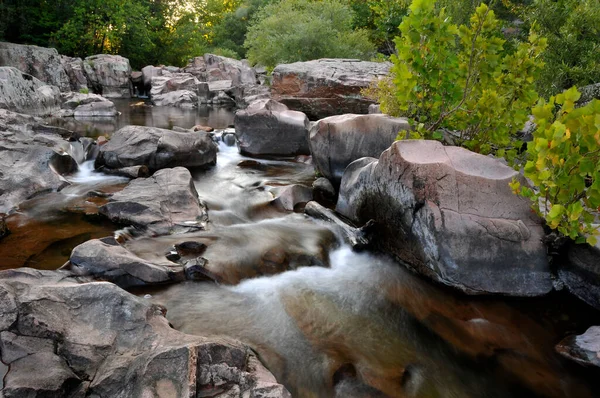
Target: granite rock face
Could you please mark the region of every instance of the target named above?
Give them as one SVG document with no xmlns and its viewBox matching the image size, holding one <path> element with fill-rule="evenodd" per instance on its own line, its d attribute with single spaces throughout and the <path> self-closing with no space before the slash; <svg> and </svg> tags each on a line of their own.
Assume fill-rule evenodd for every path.
<svg viewBox="0 0 600 398">
<path fill-rule="evenodd" d="M 83 62 L 84 68 L 88 81 L 88 85 L 94 93 L 99 94 L 107 98 L 130 98 L 132 93 L 132 84 L 130 78 L 132 71 L 128 59 L 117 55 L 101 54 L 86 57 Z"/>
<path fill-rule="evenodd" d="M 23 45 L 4 42 L 0 42 L 0 66 L 7 66 L 14 67 L 25 73 L 35 77 L 48 85 L 58 87 L 60 91 L 65 92 L 71 89 L 69 78 L 61 62 L 62 61 L 56 49 L 52 48 L 47 48 L 30 45 Z"/>
<path fill-rule="evenodd" d="M 513 194 L 508 184 L 514 178 L 526 184 L 522 176 L 512 169 L 496 160 L 458 147 L 445 147 L 437 141 L 406 140 L 396 142 L 377 159 L 363 158 L 351 163 L 346 170 L 342 179 L 337 207 L 338 212 L 361 225 L 372 219 L 377 223 L 378 235 L 375 242 L 383 250 L 393 255 L 415 271 L 434 280 L 459 289 L 469 294 L 498 294 L 514 296 L 535 296 L 545 294 L 552 290 L 552 278 L 547 259 L 546 248 L 542 241 L 544 234 L 541 221 L 530 209 L 530 202 Z"/>
<path fill-rule="evenodd" d="M 32 76 L 22 72 L 14 67 L 0 67 L 0 108 L 15 112 L 24 113 L 40 116 L 44 116 L 49 115 L 59 110 L 61 101 L 60 91 L 56 86 L 52 86 L 45 83 Z"/>
<path fill-rule="evenodd" d="M 582 365 L 596 367 L 600 368 L 600 326 L 592 326 L 584 333 L 580 335 L 575 335 L 569 336 L 562 340 L 556 347 L 556 351 L 563 356 Z"/>
<path fill-rule="evenodd" d="M 102 146 L 94 164 L 96 168 L 105 167 L 115 169 L 139 165 L 145 165 L 151 170 L 181 166 L 186 167 L 201 167 L 215 165 L 217 148 L 207 132 L 178 132 L 158 128 L 141 126 L 126 126 L 114 133 L 108 143 Z"/>
<path fill-rule="evenodd" d="M 273 98 L 285 104 L 291 109 L 304 112 L 312 120 L 317 120 L 329 116 L 350 113 L 367 114 L 372 101 L 362 96 L 361 90 L 368 87 L 376 79 L 384 77 L 389 71 L 392 64 L 362 61 L 350 59 L 320 59 L 311 61 L 277 65 L 273 71 L 271 91 Z"/>
<path fill-rule="evenodd" d="M 81 90 L 88 90 L 87 82 L 87 78 L 84 71 L 84 67 L 83 62 L 81 58 L 74 58 L 62 55 L 60 57 L 62 66 L 66 73 L 68 77 L 69 81 L 70 89 L 75 92 L 79 92 Z"/>
</svg>

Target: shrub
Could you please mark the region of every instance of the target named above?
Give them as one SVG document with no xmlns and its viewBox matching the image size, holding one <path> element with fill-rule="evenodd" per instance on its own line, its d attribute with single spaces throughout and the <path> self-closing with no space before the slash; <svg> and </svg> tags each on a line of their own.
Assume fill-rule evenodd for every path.
<svg viewBox="0 0 600 398">
<path fill-rule="evenodd" d="M 588 235 L 587 242 L 594 246 L 599 227 L 594 225 L 596 210 L 600 210 L 600 100 L 595 100 L 580 108 L 574 107 L 581 94 L 574 87 L 546 101 L 541 100 L 533 110 L 536 126 L 533 141 L 529 143 L 527 151 L 529 158 L 524 168 L 525 176 L 529 178 L 537 188 L 536 190 L 521 186 L 515 180 L 511 185 L 514 191 L 532 199 L 534 210 L 544 217 L 550 227 L 581 243 L 587 240 L 582 235 Z"/>
<path fill-rule="evenodd" d="M 383 111 L 396 116 L 405 116 L 412 120 L 418 132 L 428 138 L 439 138 L 439 129 L 458 131 L 457 143 L 480 153 L 489 153 L 494 149 L 503 148 L 509 145 L 511 136 L 523 127 L 528 118 L 528 111 L 538 98 L 534 85 L 534 80 L 543 65 L 539 57 L 546 45 L 546 40 L 532 32 L 527 42 L 520 43 L 511 53 L 505 48 L 498 21 L 493 11 L 483 4 L 476 8 L 469 25 L 455 26 L 445 13 L 444 8 L 435 9 L 436 0 L 414 0 L 410 7 L 410 13 L 400 25 L 401 36 L 396 39 L 397 54 L 391 57 L 393 63 L 391 78 L 381 80 L 376 91 Z M 506 155 L 502 149 L 501 155 Z"/>
<path fill-rule="evenodd" d="M 89 89 L 87 88 L 80 88 L 79 91 L 79 93 L 85 94 L 89 94 Z"/>
<path fill-rule="evenodd" d="M 251 63 L 273 67 L 280 63 L 303 61 L 327 57 L 336 58 L 351 58 L 370 59 L 374 54 L 374 45 L 369 41 L 367 32 L 362 30 L 352 30 L 352 22 L 353 14 L 349 6 L 340 0 L 325 0 L 321 1 L 301 0 L 283 0 L 278 2 L 267 5 L 257 13 L 256 21 L 249 27 L 244 45 L 248 49 L 247 56 Z"/>
</svg>

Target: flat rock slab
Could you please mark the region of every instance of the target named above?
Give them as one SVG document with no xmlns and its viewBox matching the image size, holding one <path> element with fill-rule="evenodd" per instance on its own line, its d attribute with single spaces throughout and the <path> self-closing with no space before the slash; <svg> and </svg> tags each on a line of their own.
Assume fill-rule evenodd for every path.
<svg viewBox="0 0 600 398">
<path fill-rule="evenodd" d="M 556 351 L 563 356 L 580 364 L 588 366 L 600 367 L 600 326 L 591 326 L 586 332 L 581 335 L 576 335 L 570 336 L 562 340 L 556 347 Z"/>
<path fill-rule="evenodd" d="M 238 140 L 240 152 L 246 154 L 254 156 L 265 155 L 291 156 L 310 153 L 307 140 L 309 121 L 304 113 L 290 110 L 284 105 L 271 99 L 262 99 L 254 102 L 245 109 L 237 111 L 234 118 L 235 132 Z"/>
<path fill-rule="evenodd" d="M 381 249 L 393 255 L 418 273 L 471 294 L 499 294 L 515 296 L 534 296 L 546 294 L 552 290 L 552 279 L 542 238 L 544 234 L 541 221 L 531 210 L 529 200 L 513 194 L 508 184 L 515 178 L 525 184 L 524 178 L 511 168 L 494 159 L 457 147 L 445 147 L 437 141 L 407 140 L 396 142 L 377 159 L 363 158 L 351 163 L 345 171 L 341 184 L 336 210 L 361 226 L 372 218 L 377 224 L 378 238 L 374 241 Z"/>
<path fill-rule="evenodd" d="M 340 183 L 345 168 L 352 162 L 363 157 L 371 157 L 378 158 L 396 139 L 399 133 L 411 129 L 406 119 L 393 117 L 381 114 L 362 115 L 352 114 L 341 115 L 328 117 L 320 120 L 311 127 L 309 135 L 309 144 L 314 163 L 318 171 L 324 176 L 336 184 Z"/>
<path fill-rule="evenodd" d="M 205 209 L 200 203 L 190 172 L 181 166 L 171 169 L 161 169 L 148 178 L 139 178 L 132 181 L 121 191 L 112 196 L 109 203 L 100 207 L 98 211 L 114 222 L 131 225 L 148 230 L 157 235 L 161 235 L 202 229 L 208 217 Z"/>
<path fill-rule="evenodd" d="M 165 309 L 134 296 L 110 283 L 104 282 L 82 283 L 68 272 L 54 271 L 40 271 L 24 268 L 0 272 L 0 347 L 1 359 L 8 367 L 2 392 L 4 398 L 29 397 L 88 397 L 111 398 L 144 397 L 248 396 L 265 397 L 291 397 L 288 393 L 260 363 L 250 349 L 233 340 L 215 337 L 210 339 L 183 334 L 171 328 L 164 316 Z"/>
<path fill-rule="evenodd" d="M 273 98 L 287 105 L 291 109 L 305 112 L 311 120 L 317 120 L 329 116 L 350 113 L 367 114 L 369 105 L 374 102 L 362 96 L 361 90 L 368 87 L 376 79 L 384 77 L 389 71 L 392 64 L 362 61 L 351 59 L 320 59 L 311 61 L 277 65 L 273 71 L 271 91 Z"/>
<path fill-rule="evenodd" d="M 140 126 L 126 126 L 114 133 L 108 143 L 102 146 L 95 162 L 95 168 L 106 167 L 116 169 L 139 165 L 145 165 L 151 170 L 181 166 L 186 167 L 200 167 L 211 166 L 216 163 L 217 147 L 206 132 L 189 132 L 183 133 L 159 128 Z"/>
</svg>

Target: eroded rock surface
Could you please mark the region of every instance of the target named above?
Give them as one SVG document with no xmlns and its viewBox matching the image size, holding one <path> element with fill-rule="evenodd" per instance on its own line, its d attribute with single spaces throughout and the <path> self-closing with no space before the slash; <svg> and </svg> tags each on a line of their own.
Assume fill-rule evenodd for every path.
<svg viewBox="0 0 600 398">
<path fill-rule="evenodd" d="M 391 64 L 345 59 L 321 59 L 311 61 L 277 65 L 273 71 L 272 78 L 272 91 L 273 98 L 287 105 L 291 109 L 305 112 L 311 120 L 317 120 L 329 116 L 350 113 L 367 114 L 369 105 L 374 102 L 362 96 L 361 90 L 372 84 L 373 80 L 384 77 L 389 71 Z"/>
<path fill-rule="evenodd" d="M 45 83 L 32 76 L 22 72 L 14 67 L 0 67 L 0 108 L 9 110 L 15 112 L 25 113 L 40 116 L 49 115 L 59 110 L 61 101 L 60 92 L 56 86 L 52 86 Z"/>
<path fill-rule="evenodd" d="M 309 144 L 314 164 L 319 172 L 334 183 L 339 184 L 345 169 L 351 162 L 363 157 L 377 157 L 393 143 L 400 132 L 411 129 L 405 118 L 396 118 L 381 114 L 360 115 L 352 114 L 346 114 L 321 119 L 311 127 L 309 137 Z"/>
<path fill-rule="evenodd" d="M 2 361 L 10 367 L 4 379 L 3 396 L 7 398 L 20 397 L 92 397 L 104 398 L 226 396 L 289 397 L 288 393 L 260 363 L 248 348 L 235 341 L 216 337 L 211 339 L 183 334 L 170 328 L 164 316 L 164 309 L 132 295 L 110 283 L 102 282 L 82 283 L 67 272 L 20 269 L 0 272 L 0 350 Z"/>
<path fill-rule="evenodd" d="M 308 118 L 302 112 L 290 111 L 285 105 L 273 100 L 257 100 L 245 109 L 236 112 L 234 121 L 235 129 L 241 153 L 252 155 L 271 155 L 290 156 L 309 153 L 307 136 L 309 125 Z"/>
<path fill-rule="evenodd" d="M 84 68 L 88 81 L 88 86 L 96 93 L 108 98 L 131 98 L 132 86 L 130 79 L 131 69 L 128 59 L 117 55 L 101 54 L 86 57 L 83 62 Z"/>
<path fill-rule="evenodd" d="M 74 58 L 62 55 L 61 54 L 60 58 L 62 66 L 66 73 L 68 77 L 69 81 L 70 89 L 75 92 L 79 92 L 81 90 L 88 90 L 87 82 L 87 78 L 84 72 L 84 67 L 83 62 L 81 58 Z"/>
<path fill-rule="evenodd" d="M 116 169 L 130 166 L 143 165 L 152 170 L 179 166 L 190 167 L 200 167 L 214 165 L 216 161 L 217 147 L 206 132 L 189 132 L 185 133 L 152 127 L 136 126 L 126 126 L 114 133 L 108 143 L 101 146 L 99 154 L 95 162 L 95 168 L 104 167 Z"/>
<path fill-rule="evenodd" d="M 396 142 L 377 159 L 363 158 L 350 164 L 344 173 L 336 210 L 361 225 L 371 219 L 376 220 L 379 234 L 377 244 L 419 273 L 470 294 L 501 294 L 517 296 L 535 296 L 547 293 L 553 288 L 543 240 L 544 235 L 540 221 L 530 209 L 530 202 L 513 194 L 508 184 L 514 178 L 527 184 L 516 171 L 491 158 L 457 147 L 446 147 L 436 141 L 408 140 Z"/>
<path fill-rule="evenodd" d="M 563 356 L 580 364 L 588 366 L 600 367 L 600 326 L 592 326 L 584 334 L 570 336 L 562 340 L 556 347 L 556 351 Z"/>
<path fill-rule="evenodd" d="M 178 232 L 185 232 L 204 228 L 208 216 L 204 207 L 200 203 L 190 172 L 181 166 L 171 169 L 163 169 L 156 172 L 149 178 L 140 178 L 133 180 L 121 191 L 112 196 L 109 203 L 100 207 L 99 212 L 115 222 L 133 225 L 140 228 L 147 229 L 157 235 L 161 235 Z"/>
<path fill-rule="evenodd" d="M 210 82 L 215 81 L 230 80 L 234 86 L 249 84 L 256 84 L 256 71 L 244 61 L 239 61 L 234 59 L 212 54 L 204 54 L 203 56 L 194 58 L 184 69 L 185 72 L 190 73 L 197 77 L 201 81 L 205 81 Z"/>
</svg>

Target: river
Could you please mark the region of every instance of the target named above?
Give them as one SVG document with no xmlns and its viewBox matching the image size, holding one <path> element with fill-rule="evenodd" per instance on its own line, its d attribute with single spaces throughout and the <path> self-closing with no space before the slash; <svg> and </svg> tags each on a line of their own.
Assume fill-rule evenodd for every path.
<svg viewBox="0 0 600 398">
<path fill-rule="evenodd" d="M 327 224 L 313 220 L 301 213 L 285 212 L 270 203 L 282 188 L 291 184 L 310 185 L 315 177 L 312 166 L 296 159 L 249 159 L 238 154 L 237 148 L 220 142 L 217 165 L 209 170 L 195 170 L 193 176 L 200 198 L 209 208 L 210 229 L 190 235 L 195 240 L 212 242 L 207 256 L 223 277 L 219 282 L 187 282 L 165 287 L 133 291 L 167 307 L 167 317 L 175 329 L 197 335 L 224 335 L 239 339 L 256 351 L 262 361 L 295 397 L 592 397 L 600 394 L 596 373 L 568 362 L 554 352 L 554 345 L 568 333 L 581 332 L 600 320 L 597 313 L 560 291 L 544 298 L 522 300 L 465 296 L 422 279 L 381 253 L 354 252 Z M 89 239 L 110 235 L 118 228 L 95 214 L 97 206 L 106 202 L 105 194 L 122 189 L 128 180 L 94 172 L 89 161 L 80 165 L 80 172 L 68 178 L 71 184 L 59 192 L 45 193 L 25 202 L 7 221 L 12 234 L 0 242 L 0 255 L 4 269 L 26 266 L 42 269 L 56 269 L 66 262 L 73 247 Z M 168 128 L 175 126 L 186 128 L 201 124 L 224 130 L 234 122 L 231 110 L 204 108 L 200 110 L 154 108 L 117 101 L 121 115 L 117 120 L 60 122 L 62 126 L 92 137 L 110 134 L 123 125 L 134 124 Z M 179 236 L 152 237 L 142 236 L 126 242 L 127 248 L 144 259 L 160 261 Z"/>
</svg>

